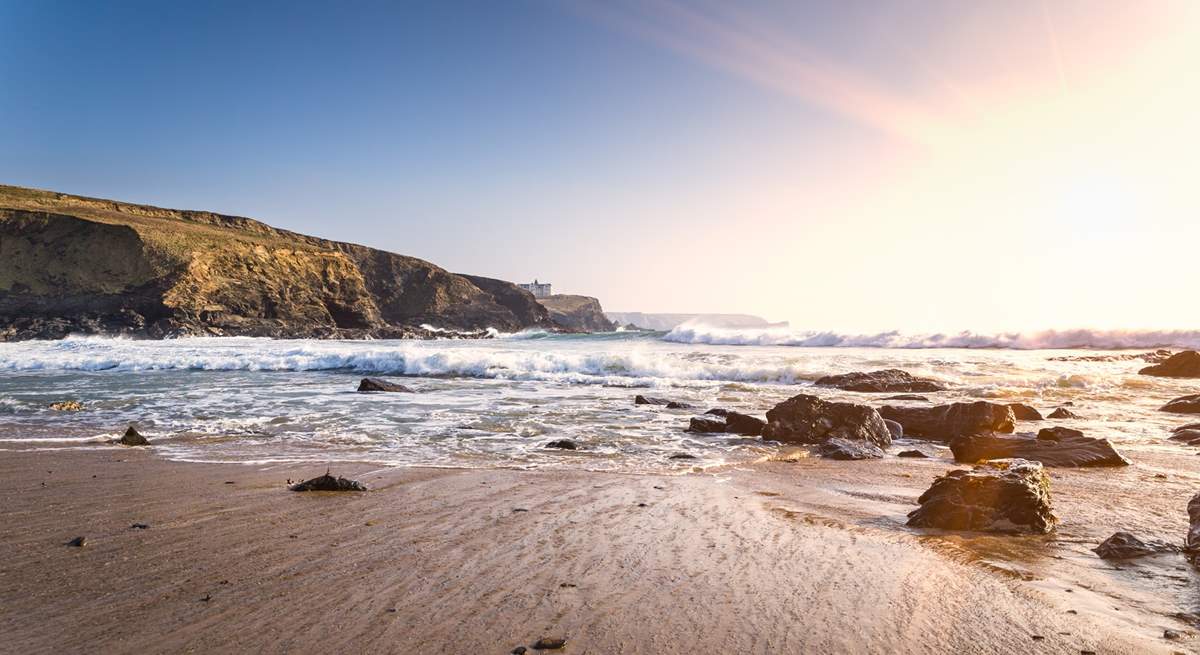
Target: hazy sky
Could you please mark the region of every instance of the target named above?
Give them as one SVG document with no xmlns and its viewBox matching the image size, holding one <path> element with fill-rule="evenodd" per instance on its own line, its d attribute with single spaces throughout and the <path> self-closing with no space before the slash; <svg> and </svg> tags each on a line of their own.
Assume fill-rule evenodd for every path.
<svg viewBox="0 0 1200 655">
<path fill-rule="evenodd" d="M 419 256 L 454 271 L 553 282 L 559 291 L 597 295 L 610 310 L 752 312 L 808 330 L 987 330 L 1082 327 L 1183 328 L 1200 326 L 1200 197 L 1200 2 L 1061 0 L 725 3 L 652 2 L 191 2 L 115 3 L 0 0 L 0 181 L 81 194 L 252 216 L 277 226 Z"/>
</svg>

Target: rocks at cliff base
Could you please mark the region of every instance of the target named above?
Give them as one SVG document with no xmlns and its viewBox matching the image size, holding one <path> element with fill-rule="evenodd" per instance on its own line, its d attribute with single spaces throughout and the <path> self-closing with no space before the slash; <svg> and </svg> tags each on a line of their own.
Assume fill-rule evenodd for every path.
<svg viewBox="0 0 1200 655">
<path fill-rule="evenodd" d="M 838 438 L 832 438 L 821 444 L 818 449 L 818 453 L 823 457 L 836 460 L 855 460 L 876 459 L 884 457 L 884 451 L 869 441 L 854 441 Z"/>
<path fill-rule="evenodd" d="M 1011 433 L 1015 428 L 1015 419 L 1012 408 L 984 401 L 971 402 L 961 402 L 931 407 L 911 407 L 883 406 L 878 411 L 883 418 L 900 423 L 906 436 L 949 442 L 956 437 L 971 434 L 984 434 L 996 432 Z"/>
<path fill-rule="evenodd" d="M 762 435 L 766 425 L 765 421 L 757 417 L 733 411 L 730 411 L 725 414 L 726 432 L 747 436 L 758 436 Z"/>
<path fill-rule="evenodd" d="M 1064 407 L 1058 407 L 1046 417 L 1050 419 L 1079 419 L 1080 416 L 1069 410 Z"/>
<path fill-rule="evenodd" d="M 377 378 L 372 378 L 368 377 L 361 380 L 357 390 L 359 392 L 384 392 L 407 393 L 416 393 L 410 388 L 400 384 L 393 383 Z"/>
<path fill-rule="evenodd" d="M 576 450 L 580 449 L 579 445 L 575 442 L 569 439 L 561 439 L 559 440 L 555 440 L 547 443 L 544 447 L 549 449 L 572 450 Z"/>
<path fill-rule="evenodd" d="M 1114 560 L 1129 559 L 1167 552 L 1177 551 L 1178 547 L 1159 540 L 1145 541 L 1128 532 L 1118 530 L 1097 547 L 1093 549 L 1100 558 Z"/>
<path fill-rule="evenodd" d="M 780 403 L 767 412 L 767 424 L 763 432 L 763 438 L 789 443 L 818 444 L 834 438 L 870 442 L 880 447 L 891 444 L 891 434 L 877 411 L 869 406 L 850 403 L 825 401 L 815 396 L 800 394 Z"/>
<path fill-rule="evenodd" d="M 82 411 L 85 409 L 82 403 L 74 400 L 68 400 L 53 403 L 48 408 L 55 411 L 75 412 Z"/>
<path fill-rule="evenodd" d="M 933 392 L 946 390 L 944 386 L 935 380 L 917 377 L 899 369 L 888 369 L 869 372 L 853 372 L 844 374 L 827 376 L 817 379 L 814 385 L 824 387 L 832 387 L 847 391 L 868 392 Z"/>
<path fill-rule="evenodd" d="M 552 322 L 561 329 L 573 332 L 609 332 L 615 330 L 617 325 L 605 316 L 600 303 L 596 298 L 577 295 L 557 294 L 538 298 L 538 302 L 547 309 Z"/>
<path fill-rule="evenodd" d="M 1045 419 L 1036 408 L 1025 404 L 1017 403 L 1011 403 L 1007 405 L 1013 412 L 1016 420 L 1027 421 L 1040 421 Z"/>
<path fill-rule="evenodd" d="M 1194 394 L 1177 398 L 1172 400 L 1159 409 L 1160 411 L 1176 413 L 1184 413 L 1193 414 L 1200 413 L 1200 394 Z"/>
<path fill-rule="evenodd" d="M 988 460 L 1011 459 L 1016 458 L 1039 462 L 1046 466 L 1061 467 L 1090 467 L 1125 466 L 1131 463 L 1106 439 L 1088 438 L 1078 431 L 1063 428 L 1050 428 L 1040 432 L 1037 438 L 1024 436 L 976 435 L 963 435 L 951 441 L 950 447 L 957 462 L 972 463 Z"/>
<path fill-rule="evenodd" d="M 936 478 L 932 485 L 919 499 L 920 507 L 908 514 L 908 526 L 954 530 L 1048 533 L 1058 521 L 1052 509 L 1048 479 L 1041 464 L 1020 459 L 992 461 L 969 470 L 958 469 Z"/>
<path fill-rule="evenodd" d="M 293 485 L 290 490 L 298 492 L 317 491 L 367 491 L 366 485 L 360 482 L 342 477 L 333 477 L 328 470 L 324 475 Z"/>
<path fill-rule="evenodd" d="M 1193 350 L 1188 350 L 1173 355 L 1161 363 L 1143 368 L 1138 372 L 1143 375 L 1162 377 L 1191 378 L 1200 378 L 1200 353 Z"/>
<path fill-rule="evenodd" d="M 706 416 L 702 417 L 695 417 L 691 418 L 687 431 L 695 433 L 724 433 L 726 426 L 725 420 L 720 417 L 711 417 Z"/>
<path fill-rule="evenodd" d="M 129 446 L 145 446 L 150 445 L 148 440 L 137 431 L 133 426 L 129 426 L 121 438 L 117 442 L 122 445 Z"/>
</svg>

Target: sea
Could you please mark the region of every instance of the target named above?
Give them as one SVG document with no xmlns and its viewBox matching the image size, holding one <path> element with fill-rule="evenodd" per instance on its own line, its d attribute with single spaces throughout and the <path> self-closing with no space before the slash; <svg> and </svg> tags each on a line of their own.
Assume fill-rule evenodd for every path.
<svg viewBox="0 0 1200 655">
<path fill-rule="evenodd" d="M 898 332 L 864 335 L 793 331 L 789 328 L 725 329 L 686 324 L 669 331 L 567 335 L 533 331 L 476 339 L 404 340 L 277 340 L 253 338 L 180 338 L 157 341 L 91 337 L 0 344 L 0 440 L 9 449 L 106 448 L 131 425 L 150 439 L 157 454 L 172 460 L 245 463 L 366 461 L 389 466 L 564 468 L 633 472 L 682 472 L 762 459 L 780 450 L 777 445 L 735 435 L 686 433 L 689 418 L 718 406 L 762 416 L 777 403 L 801 393 L 874 405 L 884 404 L 881 396 L 813 387 L 813 380 L 828 374 L 896 368 L 943 381 L 951 390 L 927 395 L 935 402 L 974 400 L 1028 403 L 1045 413 L 1064 405 L 1081 418 L 1019 425 L 1020 433 L 1059 423 L 1114 442 L 1124 451 L 1189 448 L 1167 441 L 1170 428 L 1187 421 L 1157 410 L 1170 399 L 1197 391 L 1198 382 L 1138 375 L 1145 362 L 1131 355 L 1161 347 L 1177 349 L 1200 346 L 1200 332 L 1113 332 L 1081 331 L 999 334 L 906 335 Z M 416 393 L 358 393 L 358 383 L 367 375 L 405 384 Z M 634 404 L 637 393 L 691 404 L 686 410 Z M 579 444 L 576 450 L 547 449 L 547 443 L 566 438 Z M 59 411 L 50 406 L 71 399 L 83 404 L 83 411 Z"/>
</svg>

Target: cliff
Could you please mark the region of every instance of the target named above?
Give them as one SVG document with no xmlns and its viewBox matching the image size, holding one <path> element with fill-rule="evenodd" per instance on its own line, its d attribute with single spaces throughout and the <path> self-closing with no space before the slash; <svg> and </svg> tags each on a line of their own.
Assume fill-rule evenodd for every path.
<svg viewBox="0 0 1200 655">
<path fill-rule="evenodd" d="M 556 294 L 538 300 L 549 312 L 551 321 L 557 326 L 565 330 L 579 332 L 601 332 L 614 330 L 616 326 L 606 317 L 598 300 L 592 297 L 576 295 Z"/>
<path fill-rule="evenodd" d="M 505 281 L 454 274 L 423 260 L 361 246 L 326 240 L 277 229 L 252 219 L 206 212 L 176 210 L 0 185 L 0 340 L 59 338 L 71 333 L 114 334 L 149 337 L 196 334 L 343 338 L 431 336 L 421 324 L 468 332 L 494 328 L 507 332 L 532 327 L 553 327 L 549 314 L 529 293 Z"/>
</svg>

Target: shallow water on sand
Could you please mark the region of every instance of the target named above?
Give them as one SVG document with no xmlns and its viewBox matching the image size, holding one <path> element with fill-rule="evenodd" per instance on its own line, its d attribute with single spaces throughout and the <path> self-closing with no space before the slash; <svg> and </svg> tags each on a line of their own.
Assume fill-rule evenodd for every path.
<svg viewBox="0 0 1200 655">
<path fill-rule="evenodd" d="M 771 450 L 756 439 L 684 433 L 689 417 L 714 406 L 762 414 L 780 400 L 802 392 L 881 405 L 880 396 L 811 388 L 811 381 L 824 374 L 893 367 L 946 381 L 951 391 L 927 395 L 938 402 L 971 399 L 1029 403 L 1046 412 L 1067 402 L 1082 419 L 1053 422 L 1112 439 L 1125 450 L 1154 449 L 1190 450 L 1167 441 L 1168 429 L 1187 418 L 1156 411 L 1167 400 L 1196 390 L 1196 381 L 1160 379 L 1136 375 L 1143 361 L 1053 361 L 1051 357 L 1104 351 L 841 348 L 680 343 L 663 339 L 659 332 L 580 336 L 519 335 L 489 340 L 399 341 L 283 341 L 243 338 L 140 341 L 94 338 L 0 344 L 0 440 L 32 448 L 101 442 L 119 435 L 131 422 L 155 443 L 157 451 L 170 459 L 232 462 L 357 460 L 404 466 L 568 468 L 633 471 L 671 471 L 761 458 Z M 417 394 L 359 394 L 354 390 L 363 375 L 394 376 Z M 632 404 L 638 392 L 694 404 L 695 411 Z M 581 443 L 581 451 L 547 450 L 545 443 L 565 437 Z M 72 398 L 87 406 L 83 412 L 54 411 L 48 405 Z M 1023 423 L 1020 432 L 1051 424 Z M 669 459 L 676 454 L 693 455 L 695 460 Z"/>
</svg>

